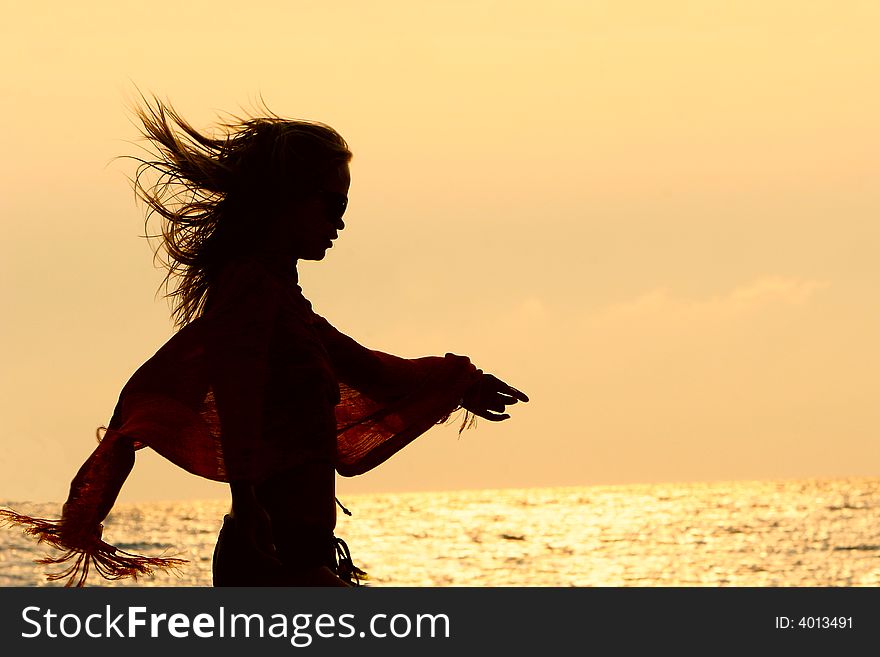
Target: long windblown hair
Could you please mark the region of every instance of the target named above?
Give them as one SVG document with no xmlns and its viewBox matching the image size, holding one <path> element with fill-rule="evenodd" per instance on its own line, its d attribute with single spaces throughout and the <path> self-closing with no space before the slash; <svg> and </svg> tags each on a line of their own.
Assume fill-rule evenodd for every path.
<svg viewBox="0 0 880 657">
<path fill-rule="evenodd" d="M 146 205 L 145 231 L 147 238 L 160 238 L 154 256 L 167 270 L 163 286 L 172 306 L 172 319 L 179 328 L 203 314 L 210 289 L 224 265 L 233 257 L 261 246 L 279 205 L 312 192 L 329 170 L 351 160 L 351 153 L 344 139 L 332 128 L 319 122 L 285 119 L 265 110 L 265 116 L 236 117 L 218 125 L 220 136 L 209 136 L 197 130 L 166 102 L 145 99 L 135 110 L 148 146 L 148 158 L 133 158 L 140 163 L 133 181 L 136 194 Z M 160 232 L 151 234 L 150 223 L 157 216 L 160 222 Z"/>
</svg>

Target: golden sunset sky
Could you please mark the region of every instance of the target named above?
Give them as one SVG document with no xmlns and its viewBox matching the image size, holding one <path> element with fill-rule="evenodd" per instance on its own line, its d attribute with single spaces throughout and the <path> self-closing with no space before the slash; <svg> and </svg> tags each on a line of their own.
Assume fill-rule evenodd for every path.
<svg viewBox="0 0 880 657">
<path fill-rule="evenodd" d="M 378 469 L 355 479 L 339 479 L 339 495 L 361 492 L 878 475 L 880 456 L 880 2 L 849 0 L 633 0 L 514 2 L 163 2 L 10 3 L 0 23 L 0 153 L 0 368 L 0 500 L 64 500 L 71 477 L 94 447 L 94 428 L 108 421 L 124 381 L 173 334 L 167 304 L 156 292 L 162 277 L 141 234 L 144 218 L 127 180 L 134 166 L 115 156 L 139 154 L 130 109 L 139 89 L 168 100 L 197 126 L 207 129 L 224 113 L 252 110 L 262 100 L 280 115 L 324 121 L 341 131 L 355 153 L 347 228 L 325 261 L 301 266 L 301 285 L 317 311 L 362 344 L 408 357 L 457 352 L 530 394 L 532 403 L 511 408 L 513 419 L 456 435 L 456 426 L 438 427 Z M 224 485 L 198 480 L 144 450 L 123 492 L 122 501 L 226 496 Z"/>
</svg>

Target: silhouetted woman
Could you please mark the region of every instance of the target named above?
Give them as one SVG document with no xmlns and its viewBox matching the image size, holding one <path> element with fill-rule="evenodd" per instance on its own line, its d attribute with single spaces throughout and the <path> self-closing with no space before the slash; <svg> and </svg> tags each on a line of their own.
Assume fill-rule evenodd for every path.
<svg viewBox="0 0 880 657">
<path fill-rule="evenodd" d="M 333 534 L 336 521 L 335 472 L 350 477 L 370 470 L 459 408 L 492 421 L 506 419 L 505 406 L 528 398 L 498 379 L 475 368 L 466 357 L 453 355 L 408 360 L 365 348 L 338 331 L 313 311 L 297 284 L 297 260 L 322 260 L 341 230 L 348 199 L 350 150 L 340 135 L 326 124 L 269 117 L 233 121 L 219 138 L 202 134 L 166 105 L 157 100 L 138 109 L 144 134 L 155 149 L 155 159 L 142 160 L 134 184 L 148 207 L 147 219 L 157 214 L 162 223 L 160 255 L 168 270 L 166 283 L 178 331 L 125 385 L 101 443 L 75 476 L 60 521 L 47 521 L 4 511 L 3 516 L 66 553 L 43 563 L 65 563 L 68 569 L 49 577 L 82 585 L 91 566 L 110 579 L 179 566 L 182 560 L 129 555 L 102 540 L 103 523 L 135 461 L 135 450 L 148 446 L 193 474 L 230 484 L 232 507 L 224 522 L 214 554 L 215 586 L 347 586 L 363 575 L 350 560 L 347 546 Z"/>
</svg>

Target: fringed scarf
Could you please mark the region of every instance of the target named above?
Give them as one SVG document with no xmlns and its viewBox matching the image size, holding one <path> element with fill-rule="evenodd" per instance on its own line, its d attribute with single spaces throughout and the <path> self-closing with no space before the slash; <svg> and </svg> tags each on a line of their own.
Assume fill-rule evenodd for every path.
<svg viewBox="0 0 880 657">
<path fill-rule="evenodd" d="M 62 571 L 47 575 L 49 580 L 67 579 L 66 586 L 83 586 L 92 568 L 109 580 L 180 568 L 186 561 L 177 558 L 140 556 L 123 551 L 102 540 L 103 522 L 111 510 L 141 448 L 149 447 L 188 472 L 216 481 L 260 481 L 273 474 L 316 459 L 332 459 L 339 474 L 353 477 L 377 466 L 434 425 L 445 422 L 458 407 L 465 390 L 482 375 L 466 357 L 453 355 L 406 359 L 367 349 L 343 334 L 313 312 L 292 275 L 285 277 L 253 259 L 244 259 L 228 267 L 217 284 L 205 313 L 175 334 L 126 384 L 101 442 L 73 479 L 60 520 L 34 518 L 0 509 L 0 521 L 21 526 L 26 533 L 64 553 L 38 560 L 40 564 L 66 566 Z"/>
</svg>

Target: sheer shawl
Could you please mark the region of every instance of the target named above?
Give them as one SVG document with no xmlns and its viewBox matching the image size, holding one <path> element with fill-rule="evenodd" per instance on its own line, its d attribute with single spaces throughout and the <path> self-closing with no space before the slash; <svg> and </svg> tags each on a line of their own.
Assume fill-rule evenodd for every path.
<svg viewBox="0 0 880 657">
<path fill-rule="evenodd" d="M 216 481 L 257 481 L 305 462 L 329 459 L 342 476 L 358 475 L 376 467 L 434 425 L 446 421 L 459 406 L 464 391 L 482 375 L 465 356 L 452 355 L 407 359 L 368 349 L 342 333 L 316 314 L 303 296 L 292 271 L 286 276 L 253 259 L 243 259 L 229 266 L 218 281 L 204 314 L 176 333 L 159 351 L 138 369 L 124 387 L 102 440 L 73 480 L 60 520 L 50 521 L 0 509 L 0 520 L 21 525 L 27 533 L 65 552 L 39 561 L 45 564 L 65 564 L 65 571 L 49 575 L 49 579 L 67 579 L 67 585 L 83 585 L 92 565 L 104 578 L 115 579 L 174 568 L 186 563 L 179 559 L 141 556 L 127 553 L 102 540 L 103 524 L 133 466 L 135 451 L 148 446 L 187 472 Z"/>
</svg>

